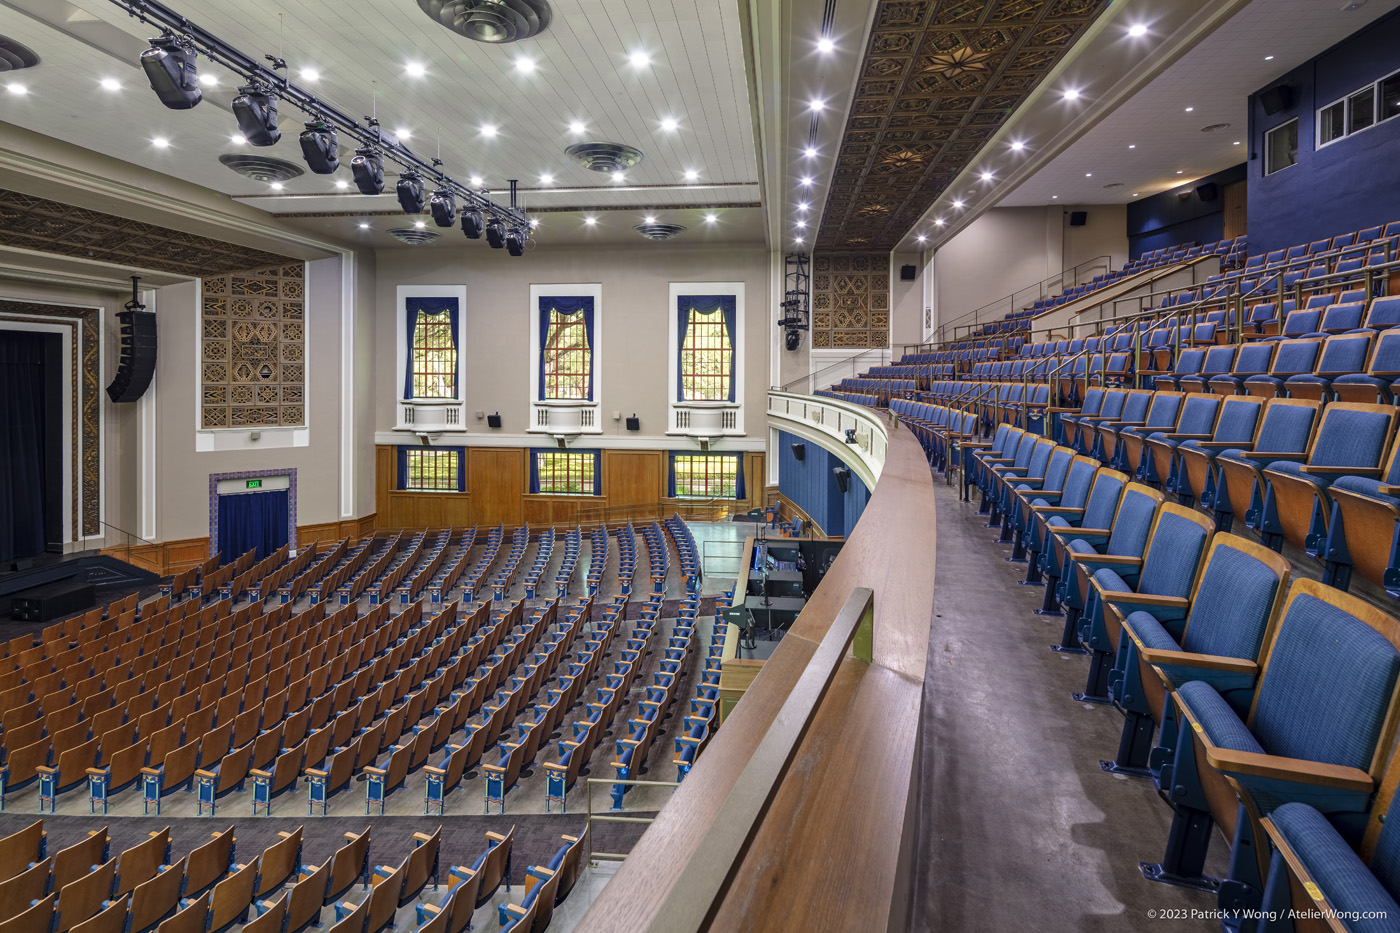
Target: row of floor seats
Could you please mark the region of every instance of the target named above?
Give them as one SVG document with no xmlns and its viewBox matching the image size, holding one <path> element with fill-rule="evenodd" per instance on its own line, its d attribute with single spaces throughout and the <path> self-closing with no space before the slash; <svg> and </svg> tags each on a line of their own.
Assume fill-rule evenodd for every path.
<svg viewBox="0 0 1400 933">
<path fill-rule="evenodd" d="M 1234 924 L 1249 911 L 1266 911 L 1256 929 L 1293 930 L 1287 908 L 1381 912 L 1389 921 L 1345 929 L 1393 929 L 1400 918 L 1400 876 L 1390 868 L 1400 854 L 1400 834 L 1389 833 L 1384 820 L 1400 780 L 1392 755 L 1400 713 L 1400 622 L 1369 603 L 1318 581 L 1291 578 L 1291 564 L 1272 548 L 1229 532 L 1230 525 L 1196 508 L 1191 472 L 1231 487 L 1239 475 L 1220 463 L 1237 463 L 1250 472 L 1250 490 L 1265 543 L 1296 530 L 1309 502 L 1316 521 L 1332 484 L 1369 481 L 1380 469 L 1346 464 L 1390 459 L 1397 410 L 1392 406 L 1308 400 L 1144 392 L 1138 418 L 1065 412 L 1045 421 L 1047 436 L 1004 421 L 984 433 L 982 412 L 928 403 L 892 402 L 928 451 L 932 469 L 959 468 L 1014 559 L 1028 562 L 1027 583 L 1046 587 L 1041 612 L 1066 618 L 1059 650 L 1089 654 L 1085 690 L 1074 698 L 1117 707 L 1126 717 L 1116 756 L 1101 763 L 1106 771 L 1151 778 L 1175 811 L 1164 858 L 1143 870 L 1152 879 L 1213 890 Z M 1201 875 L 1216 824 L 1232 842 L 1229 875 L 1220 882 Z M 1385 550 L 1393 532 L 1356 542 L 1372 552 Z M 1110 390 L 1113 406 L 1130 402 L 1130 390 Z"/>
</svg>

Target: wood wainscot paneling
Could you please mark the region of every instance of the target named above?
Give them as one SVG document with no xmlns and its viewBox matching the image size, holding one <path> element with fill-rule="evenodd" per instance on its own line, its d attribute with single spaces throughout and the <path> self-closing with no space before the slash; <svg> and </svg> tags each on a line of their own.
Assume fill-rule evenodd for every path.
<svg viewBox="0 0 1400 933">
<path fill-rule="evenodd" d="M 608 450 L 603 452 L 603 489 L 609 506 L 622 506 L 654 504 L 667 495 L 666 453 L 662 451 L 632 451 Z"/>
<path fill-rule="evenodd" d="M 584 496 L 557 496 L 533 494 L 523 496 L 522 504 L 524 521 L 531 525 L 575 525 L 579 523 L 581 512 L 586 510 L 595 511 L 608 506 L 609 502 L 606 497 Z"/>
<path fill-rule="evenodd" d="M 378 527 L 392 529 L 446 528 L 456 526 L 470 526 L 480 521 L 473 513 L 471 496 L 467 493 L 443 493 L 395 490 L 387 493 L 387 511 L 379 514 L 388 517 L 379 523 Z"/>
<path fill-rule="evenodd" d="M 795 518 L 800 517 L 804 524 L 803 537 L 826 537 L 825 531 L 802 509 L 786 496 L 778 492 L 777 499 L 780 505 L 779 517 L 781 521 L 790 522 Z"/>
<path fill-rule="evenodd" d="M 526 451 L 522 448 L 467 448 L 467 488 L 474 502 L 473 517 L 477 524 L 493 526 L 500 523 L 510 526 L 522 524 L 524 520 L 522 498 L 526 490 Z"/>
</svg>

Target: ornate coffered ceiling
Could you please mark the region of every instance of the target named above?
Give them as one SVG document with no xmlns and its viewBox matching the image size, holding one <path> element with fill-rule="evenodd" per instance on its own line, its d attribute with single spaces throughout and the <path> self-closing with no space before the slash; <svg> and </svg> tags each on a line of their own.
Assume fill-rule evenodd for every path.
<svg viewBox="0 0 1400 933">
<path fill-rule="evenodd" d="M 292 262 L 288 257 L 155 225 L 135 221 L 18 192 L 0 189 L 0 245 L 101 261 L 137 269 L 146 269 L 196 277 L 216 275 L 233 271 Z"/>
<path fill-rule="evenodd" d="M 1103 0 L 880 0 L 832 179 L 816 244 L 818 250 L 867 250 L 892 248 L 1110 3 Z"/>
</svg>

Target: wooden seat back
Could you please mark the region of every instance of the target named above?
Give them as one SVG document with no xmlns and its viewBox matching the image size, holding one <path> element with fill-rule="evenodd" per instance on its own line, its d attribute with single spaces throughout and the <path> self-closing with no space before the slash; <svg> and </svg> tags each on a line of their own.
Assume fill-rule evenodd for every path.
<svg viewBox="0 0 1400 933">
<path fill-rule="evenodd" d="M 583 854 L 588 844 L 589 826 L 586 822 L 583 831 L 577 836 L 562 835 L 562 839 L 570 843 L 569 847 L 556 871 L 558 883 L 555 895 L 556 903 L 562 902 L 571 891 L 581 871 Z"/>
<path fill-rule="evenodd" d="M 0 883 L 0 920 L 7 920 L 18 915 L 28 909 L 32 901 L 43 898 L 48 891 L 52 868 L 52 859 L 46 858 L 25 871 L 5 881 Z"/>
<path fill-rule="evenodd" d="M 290 833 L 279 833 L 280 839 L 264 850 L 259 862 L 260 882 L 254 896 L 259 898 L 276 889 L 295 874 L 300 862 L 303 828 L 299 827 Z"/>
<path fill-rule="evenodd" d="M 5 881 L 27 870 L 32 862 L 39 860 L 46 845 L 46 836 L 42 820 L 38 820 L 27 827 L 0 840 L 0 881 Z"/>
<path fill-rule="evenodd" d="M 123 851 L 118 857 L 116 894 L 120 896 L 132 891 L 135 887 L 152 879 L 164 863 L 170 848 L 169 826 L 157 832 L 150 832 L 147 839 Z"/>
<path fill-rule="evenodd" d="M 284 894 L 266 906 L 264 912 L 246 923 L 242 928 L 242 933 L 282 933 L 288 910 L 289 895 Z"/>
<path fill-rule="evenodd" d="M 46 896 L 41 896 L 31 905 L 27 904 L 22 911 L 0 922 L 0 933 L 34 933 L 34 931 L 47 931 L 51 929 L 56 905 L 56 896 L 51 893 Z"/>
<path fill-rule="evenodd" d="M 401 863 L 386 874 L 375 873 L 373 888 L 368 899 L 369 903 L 368 928 L 369 933 L 379 933 L 391 925 L 398 909 L 408 869 L 408 861 L 406 857 Z"/>
<path fill-rule="evenodd" d="M 330 879 L 325 899 L 327 906 L 341 897 L 352 887 L 356 880 L 367 879 L 368 865 L 368 851 L 371 835 L 371 828 L 367 827 L 361 834 L 345 833 L 347 842 L 332 855 Z"/>
<path fill-rule="evenodd" d="M 141 933 L 151 928 L 177 908 L 187 860 L 183 858 L 150 879 L 134 887 L 131 892 L 131 924 L 130 933 Z"/>
<path fill-rule="evenodd" d="M 289 890 L 287 896 L 287 913 L 285 929 L 289 931 L 300 931 L 318 918 L 326 900 L 325 895 L 333 857 L 301 877 Z"/>
<path fill-rule="evenodd" d="M 105 862 L 109 839 L 106 826 L 99 830 L 93 831 L 84 839 L 57 852 L 53 857 L 53 887 L 56 891 L 85 874 L 95 866 Z"/>
<path fill-rule="evenodd" d="M 53 933 L 65 933 L 78 924 L 98 914 L 104 902 L 111 896 L 116 870 L 116 859 L 112 859 L 65 885 L 54 888 L 58 896 L 58 918 Z"/>
<path fill-rule="evenodd" d="M 254 860 L 236 869 L 213 887 L 210 898 L 208 929 L 218 931 L 236 922 L 240 922 L 246 915 L 253 899 L 258 873 L 258 861 Z"/>
<path fill-rule="evenodd" d="M 210 841 L 192 850 L 187 857 L 185 892 L 187 896 L 193 896 L 202 892 L 224 877 L 230 869 L 232 852 L 235 840 L 234 829 L 232 824 L 227 830 L 217 833 L 212 833 Z"/>
<path fill-rule="evenodd" d="M 503 836 L 489 831 L 485 834 L 489 840 L 495 840 L 498 844 L 491 848 L 477 873 L 480 887 L 477 894 L 476 907 L 481 907 L 493 897 L 500 884 L 504 879 L 513 841 L 514 825 Z"/>
<path fill-rule="evenodd" d="M 357 905 L 346 902 L 341 906 L 350 908 L 345 916 L 330 927 L 329 933 L 366 933 L 370 916 L 371 896 L 366 896 Z"/>
<path fill-rule="evenodd" d="M 413 837 L 416 845 L 407 858 L 407 872 L 404 879 L 403 890 L 400 896 L 399 906 L 403 906 L 416 898 L 426 885 L 429 878 L 436 876 L 439 857 L 441 826 L 431 834 L 415 833 Z"/>
<path fill-rule="evenodd" d="M 209 899 L 207 895 L 197 898 L 177 913 L 159 924 L 156 933 L 202 933 L 206 930 L 209 908 Z"/>
</svg>

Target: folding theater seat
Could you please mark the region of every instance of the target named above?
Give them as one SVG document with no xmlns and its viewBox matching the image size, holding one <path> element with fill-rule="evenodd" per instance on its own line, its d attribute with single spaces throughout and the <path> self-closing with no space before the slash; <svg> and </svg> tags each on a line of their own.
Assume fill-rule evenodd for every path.
<svg viewBox="0 0 1400 933">
<path fill-rule="evenodd" d="M 1331 380 L 1329 388 L 1337 400 L 1342 401 L 1387 404 L 1397 404 L 1396 380 L 1400 380 L 1400 328 L 1381 332 L 1376 336 L 1374 351 L 1364 369 L 1352 370 Z"/>
<path fill-rule="evenodd" d="M 1169 761 L 1177 740 L 1174 733 L 1164 736 L 1154 752 L 1152 740 L 1155 728 L 1173 729 L 1175 721 L 1165 721 L 1167 691 L 1195 679 L 1211 684 L 1237 713 L 1248 712 L 1259 670 L 1259 657 L 1277 617 L 1291 572 L 1288 560 L 1254 542 L 1228 533 L 1217 533 L 1210 540 L 1203 565 L 1188 598 L 1117 598 L 1102 592 L 1105 629 L 1116 641 L 1115 661 L 1108 677 L 1108 696 L 1126 716 L 1115 759 L 1099 762 L 1106 772 L 1147 776 Z"/>
<path fill-rule="evenodd" d="M 1129 389 L 1105 389 L 1097 411 L 1088 414 L 1088 399 L 1086 395 L 1086 410 L 1077 415 L 1068 415 L 1061 418 L 1062 443 L 1072 447 L 1081 453 L 1091 454 L 1096 438 L 1096 427 L 1099 422 L 1115 422 L 1121 419 L 1128 396 Z"/>
<path fill-rule="evenodd" d="M 1312 556 L 1324 562 L 1323 581 L 1345 591 L 1349 588 L 1353 571 L 1359 571 L 1364 579 L 1385 589 L 1392 598 L 1400 598 L 1400 442 L 1392 441 L 1386 464 L 1380 476 L 1348 475 L 1338 478 L 1326 491 L 1331 506 L 1326 535 L 1320 542 L 1310 533 L 1307 550 Z"/>
<path fill-rule="evenodd" d="M 1201 873 L 1215 821 L 1233 841 L 1229 877 L 1219 884 L 1218 903 L 1223 911 L 1256 908 L 1261 904 L 1269 857 L 1260 820 L 1288 802 L 1306 803 L 1320 811 L 1351 845 L 1360 842 L 1372 800 L 1393 747 L 1400 691 L 1400 623 L 1368 603 L 1313 580 L 1294 580 L 1272 638 L 1267 643 L 1257 688 L 1247 716 L 1241 716 L 1212 684 L 1200 679 L 1174 686 L 1170 701 L 1178 727 L 1172 762 L 1162 766 L 1158 784 L 1176 811 L 1164 860 L 1143 870 L 1150 879 L 1209 887 Z"/>
<path fill-rule="evenodd" d="M 1287 397 L 1286 381 L 1295 376 L 1312 373 L 1321 348 L 1321 338 L 1315 337 L 1279 340 L 1267 374 L 1255 374 L 1244 379 L 1243 386 L 1245 394 L 1268 398 Z"/>
<path fill-rule="evenodd" d="M 1252 447 L 1259 421 L 1267 401 L 1247 396 L 1226 396 L 1220 398 L 1220 409 L 1209 437 L 1204 439 L 1184 438 L 1169 447 L 1170 437 L 1157 441 L 1149 440 L 1153 455 L 1154 469 L 1160 474 L 1165 465 L 1161 458 L 1169 452 L 1173 457 L 1168 478 L 1163 481 L 1168 490 L 1176 493 L 1183 504 L 1192 504 L 1193 500 L 1204 502 L 1216 455 L 1226 449 L 1247 449 Z M 1200 396 L 1205 399 L 1217 396 Z"/>
<path fill-rule="evenodd" d="M 1002 423 L 996 429 L 989 444 L 978 442 L 964 443 L 963 448 L 968 457 L 965 470 L 965 485 L 971 484 L 983 492 L 983 507 L 979 505 L 979 512 L 986 512 L 990 507 L 990 501 L 987 497 L 986 486 L 991 465 L 1009 465 L 1014 462 L 1015 452 L 1025 432 Z"/>
<path fill-rule="evenodd" d="M 1079 620 L 1085 608 L 1093 575 L 1104 568 L 1116 568 L 1125 579 L 1136 581 L 1156 510 L 1163 502 L 1163 494 L 1142 484 L 1132 483 L 1125 487 L 1111 524 L 1107 529 L 1090 527 L 1050 529 L 1050 549 L 1061 570 L 1058 600 L 1065 617 L 1064 633 L 1056 650 L 1083 653 L 1079 646 Z"/>
<path fill-rule="evenodd" d="M 1319 548 L 1325 540 L 1330 509 L 1324 490 L 1345 475 L 1380 478 L 1400 410 L 1392 406 L 1334 402 L 1323 410 L 1321 424 L 1305 456 L 1297 454 L 1268 462 L 1262 474 L 1267 487 L 1257 520 L 1248 523 L 1260 533 L 1263 544 L 1280 551 L 1284 539 L 1298 548 Z"/>
<path fill-rule="evenodd" d="M 1205 348 L 1186 348 L 1179 353 L 1174 364 L 1169 371 L 1143 371 L 1139 375 L 1151 378 L 1154 388 L 1161 390 L 1178 390 L 1184 377 L 1198 375 L 1204 366 L 1207 353 Z"/>
<path fill-rule="evenodd" d="M 1140 426 L 1126 426 L 1118 432 L 1116 455 L 1117 466 L 1133 478 L 1145 478 L 1143 450 L 1145 438 L 1152 436 L 1175 433 L 1184 414 L 1185 393 L 1169 391 L 1160 391 L 1153 394 L 1145 422 Z"/>
<path fill-rule="evenodd" d="M 1173 431 L 1136 432 L 1122 435 L 1126 449 L 1125 455 L 1135 478 L 1151 484 L 1158 484 L 1168 492 L 1177 492 L 1176 450 L 1181 443 L 1189 441 L 1202 442 L 1211 438 L 1224 398 L 1207 394 L 1182 395 L 1180 417 Z"/>
<path fill-rule="evenodd" d="M 1234 345 L 1224 345 L 1210 348 L 1204 351 L 1204 359 L 1196 372 L 1173 376 L 1174 384 L 1168 388 L 1176 388 L 1188 393 L 1200 393 L 1211 391 L 1209 384 L 1211 378 L 1218 375 L 1228 376 L 1231 372 L 1238 347 Z M 1159 381 L 1158 388 L 1163 388 Z"/>
<path fill-rule="evenodd" d="M 1001 524 L 1000 542 L 1011 541 L 1012 524 L 1010 515 L 1014 497 L 1011 490 L 1017 485 L 1026 485 L 1028 489 L 1038 487 L 1044 482 L 1050 457 L 1057 446 L 1051 439 L 1027 432 L 1018 447 L 1016 462 L 1009 467 L 995 467 L 988 487 L 993 497 L 989 525 Z M 1023 452 L 1029 439 L 1031 443 L 1029 455 L 1023 458 Z"/>
<path fill-rule="evenodd" d="M 1341 334 L 1361 327 L 1365 308 L 1364 302 L 1356 301 L 1334 304 L 1326 308 L 1317 329 L 1328 334 Z"/>
<path fill-rule="evenodd" d="M 1042 585 L 1042 558 L 1052 518 L 1056 527 L 1081 521 L 1100 466 L 1095 460 L 1075 454 L 1060 489 L 1047 488 L 1019 493 L 1023 544 L 1027 555 L 1028 568 L 1024 584 L 1029 585 Z M 1112 512 L 1104 504 L 1106 514 L 1099 516 L 1097 520 L 1111 521 Z M 1046 608 L 1053 606 L 1053 594 L 1047 593 Z M 1111 505 L 1116 509 L 1116 499 Z"/>
<path fill-rule="evenodd" d="M 1400 296 L 1382 296 L 1372 299 L 1365 321 L 1365 327 L 1375 330 L 1383 330 L 1400 326 Z"/>
<path fill-rule="evenodd" d="M 1312 372 L 1300 373 L 1286 379 L 1284 388 L 1291 398 L 1315 398 L 1325 402 L 1332 399 L 1332 383 L 1336 379 L 1346 375 L 1364 372 L 1369 357 L 1373 335 L 1369 332 L 1357 332 L 1330 336 L 1324 341 L 1321 354 Z"/>
<path fill-rule="evenodd" d="M 1041 609 L 1035 614 L 1058 616 L 1063 614 L 1060 608 L 1062 579 L 1066 571 L 1066 554 L 1070 552 L 1068 542 L 1075 539 L 1058 537 L 1056 532 L 1088 532 L 1093 541 L 1104 541 L 1111 535 L 1113 521 L 1128 480 L 1124 474 L 1101 467 L 1095 475 L 1083 508 L 1057 507 L 1036 507 L 1036 513 L 1041 521 L 1039 542 L 1040 564 L 1046 579 L 1046 592 Z"/>
<path fill-rule="evenodd" d="M 1081 423 L 1080 437 L 1084 439 L 1088 454 L 1110 466 L 1117 466 L 1117 445 L 1118 433 L 1125 428 L 1142 426 L 1146 421 L 1154 396 L 1150 390 L 1129 389 L 1123 401 L 1122 410 L 1116 418 L 1109 420 L 1099 419 L 1090 428 Z"/>
<path fill-rule="evenodd" d="M 1009 481 L 1006 490 L 1006 504 L 1003 509 L 1005 521 L 1011 529 L 1013 552 L 1008 561 L 1017 562 L 1025 559 L 1025 540 L 1031 501 L 1047 496 L 1056 497 L 1061 495 L 1075 455 L 1071 448 L 1056 445 L 1052 443 L 1052 450 L 1040 477 L 1021 476 Z M 1088 484 L 1086 480 L 1085 491 L 1087 495 Z M 1087 476 L 1092 477 L 1092 469 Z"/>
<path fill-rule="evenodd" d="M 1212 375 L 1207 382 L 1209 391 L 1216 394 L 1240 394 L 1243 390 L 1245 380 L 1256 375 L 1267 374 L 1275 352 L 1277 343 L 1264 343 L 1244 344 L 1237 349 L 1230 372 Z"/>
<path fill-rule="evenodd" d="M 1027 469 L 1039 436 L 1016 428 L 1010 428 L 1011 432 L 1016 432 L 1014 445 L 1009 447 L 1001 459 L 979 458 L 982 466 L 978 483 L 982 496 L 979 506 L 979 513 L 989 513 L 988 525 L 998 523 L 1002 473 L 1019 475 Z"/>
<path fill-rule="evenodd" d="M 1215 456 L 1213 466 L 1203 491 L 1198 494 L 1202 505 L 1214 509 L 1218 530 L 1229 531 L 1236 516 L 1247 522 L 1250 512 L 1261 510 L 1267 482 L 1262 476 L 1263 466 L 1284 456 L 1301 455 L 1307 450 L 1317 425 L 1320 403 L 1314 400 L 1296 399 L 1268 399 L 1253 443 L 1224 449 Z"/>
</svg>

